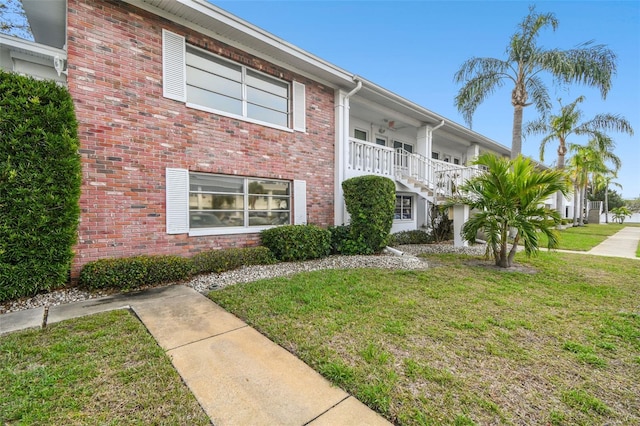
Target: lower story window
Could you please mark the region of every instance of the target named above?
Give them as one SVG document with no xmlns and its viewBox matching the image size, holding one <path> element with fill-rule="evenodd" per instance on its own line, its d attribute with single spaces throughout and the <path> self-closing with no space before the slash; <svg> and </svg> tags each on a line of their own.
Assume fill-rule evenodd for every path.
<svg viewBox="0 0 640 426">
<path fill-rule="evenodd" d="M 412 201 L 413 197 L 406 195 L 396 195 L 395 214 L 395 220 L 408 220 L 412 219 Z"/>
<path fill-rule="evenodd" d="M 291 224 L 291 183 L 287 181 L 272 180 L 198 173 L 189 173 L 189 225 L 190 229 L 207 228 L 246 227 L 261 227 L 273 225 Z"/>
</svg>

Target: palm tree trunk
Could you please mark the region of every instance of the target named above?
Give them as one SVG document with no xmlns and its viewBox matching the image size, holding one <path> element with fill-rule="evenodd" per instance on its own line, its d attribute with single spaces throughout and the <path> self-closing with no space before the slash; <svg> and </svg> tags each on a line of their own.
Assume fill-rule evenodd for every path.
<svg viewBox="0 0 640 426">
<path fill-rule="evenodd" d="M 512 135 L 511 160 L 515 159 L 521 152 L 522 148 L 522 131 L 523 111 L 523 107 L 520 105 L 515 105 L 514 108 Z"/>
<path fill-rule="evenodd" d="M 573 225 L 574 227 L 578 225 L 578 217 L 579 207 L 581 204 L 580 194 L 580 190 L 578 184 L 574 182 L 574 196 L 573 221 Z"/>
<path fill-rule="evenodd" d="M 584 227 L 584 218 L 586 211 L 587 207 L 586 194 L 586 184 L 584 184 L 581 190 L 581 204 L 579 225 Z"/>
<path fill-rule="evenodd" d="M 608 218 L 608 184 L 605 185 L 604 203 L 605 219 L 605 223 L 607 224 L 609 223 Z"/>
<path fill-rule="evenodd" d="M 558 148 L 558 159 L 556 168 L 559 170 L 565 170 L 565 157 L 567 149 L 562 139 Z M 556 209 L 561 218 L 565 218 L 564 203 L 564 197 L 561 191 L 556 192 Z"/>
</svg>

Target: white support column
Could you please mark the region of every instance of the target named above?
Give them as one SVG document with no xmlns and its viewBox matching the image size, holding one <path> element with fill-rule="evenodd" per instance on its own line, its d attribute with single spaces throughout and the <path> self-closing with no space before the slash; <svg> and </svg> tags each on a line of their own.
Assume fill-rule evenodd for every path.
<svg viewBox="0 0 640 426">
<path fill-rule="evenodd" d="M 338 89 L 335 93 L 335 162 L 334 173 L 335 177 L 334 184 L 334 225 L 342 225 L 345 221 L 345 211 L 343 191 L 341 185 L 345 178 L 346 163 L 348 154 L 348 133 L 349 125 L 347 115 L 344 110 L 348 110 L 348 105 L 345 105 L 345 98 L 346 92 Z"/>
<path fill-rule="evenodd" d="M 466 157 L 467 166 L 468 165 L 473 161 L 478 158 L 480 154 L 479 146 L 477 143 L 473 143 L 468 147 Z"/>
<path fill-rule="evenodd" d="M 417 143 L 416 152 L 421 155 L 425 156 L 427 158 L 431 158 L 432 144 L 432 127 L 425 125 L 418 128 L 417 133 Z"/>
<path fill-rule="evenodd" d="M 468 243 L 462 236 L 462 229 L 464 224 L 469 218 L 469 206 L 461 204 L 457 204 L 453 207 L 454 247 L 467 247 Z"/>
</svg>

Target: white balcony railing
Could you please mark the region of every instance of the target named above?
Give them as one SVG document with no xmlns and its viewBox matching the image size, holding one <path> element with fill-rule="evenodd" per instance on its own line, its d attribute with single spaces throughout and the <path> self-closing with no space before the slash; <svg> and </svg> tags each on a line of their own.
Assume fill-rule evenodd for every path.
<svg viewBox="0 0 640 426">
<path fill-rule="evenodd" d="M 360 174 L 370 174 L 394 177 L 394 149 L 355 139 L 349 139 L 349 153 L 348 166 L 351 170 Z"/>
<path fill-rule="evenodd" d="M 367 174 L 372 174 L 401 179 L 411 179 L 438 196 L 451 196 L 457 193 L 457 188 L 467 180 L 481 172 L 478 168 L 466 167 L 428 158 L 418 154 L 408 152 L 400 148 L 394 149 L 355 139 L 349 139 L 349 155 L 347 166 L 352 175 Z"/>
</svg>

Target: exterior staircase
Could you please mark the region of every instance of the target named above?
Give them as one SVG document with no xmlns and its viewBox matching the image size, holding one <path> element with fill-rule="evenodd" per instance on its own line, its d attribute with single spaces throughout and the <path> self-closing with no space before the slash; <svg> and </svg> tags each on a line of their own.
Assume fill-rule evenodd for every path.
<svg viewBox="0 0 640 426">
<path fill-rule="evenodd" d="M 349 139 L 349 146 L 346 178 L 367 174 L 386 176 L 405 186 L 410 191 L 435 204 L 441 204 L 449 197 L 458 194 L 458 188 L 467 180 L 481 172 L 477 167 L 467 167 L 433 159 L 415 153 L 411 153 L 401 148 L 395 149 L 355 139 Z"/>
</svg>

